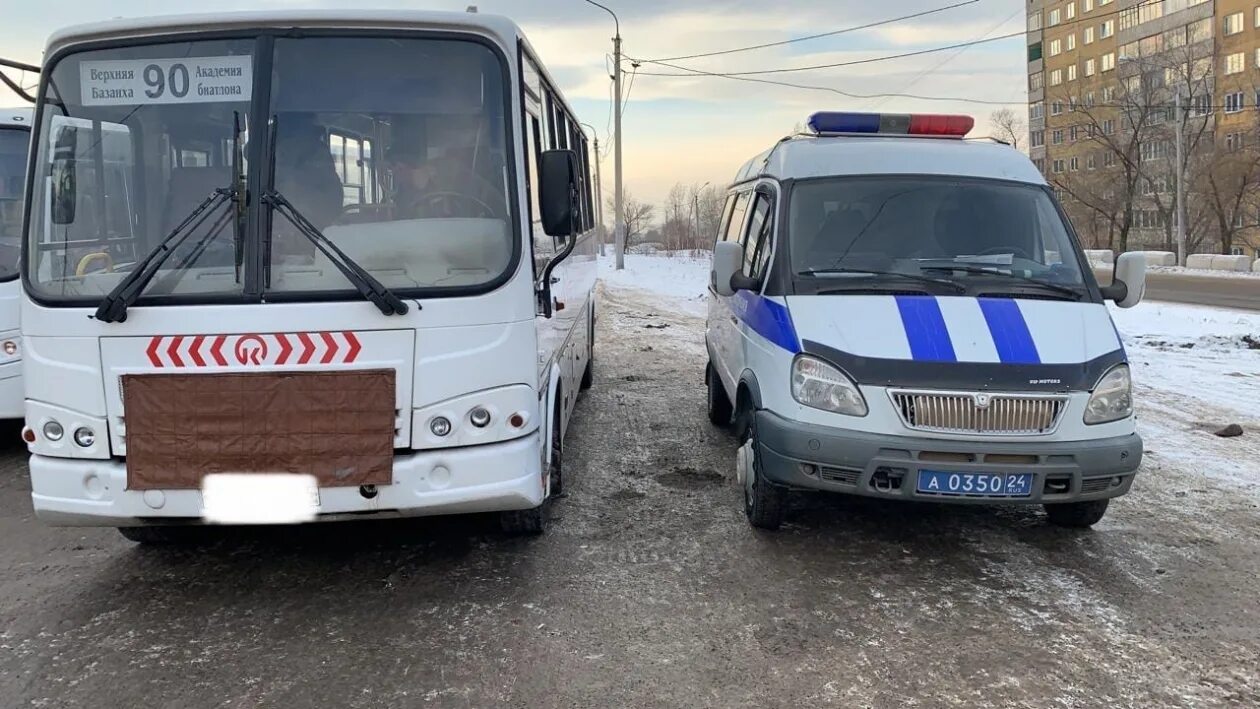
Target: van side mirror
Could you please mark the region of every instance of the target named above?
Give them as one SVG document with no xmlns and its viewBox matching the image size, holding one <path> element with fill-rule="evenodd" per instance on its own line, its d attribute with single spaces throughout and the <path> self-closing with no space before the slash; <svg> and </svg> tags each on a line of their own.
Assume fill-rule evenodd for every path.
<svg viewBox="0 0 1260 709">
<path fill-rule="evenodd" d="M 570 150 L 550 150 L 542 152 L 539 179 L 539 193 L 540 215 L 544 230 L 547 235 L 555 237 L 570 237 L 574 235 L 579 181 L 578 174 L 578 163 L 576 153 Z"/>
<path fill-rule="evenodd" d="M 720 296 L 732 296 L 738 287 L 732 283 L 736 275 L 742 275 L 740 271 L 743 260 L 743 249 L 736 242 L 722 241 L 715 245 L 711 277 L 714 289 Z"/>
<path fill-rule="evenodd" d="M 1116 259 L 1112 283 L 1108 286 L 1101 288 L 1101 293 L 1105 299 L 1116 301 L 1117 307 L 1128 308 L 1136 306 L 1143 299 L 1145 288 L 1146 260 L 1143 254 L 1132 252 L 1122 254 Z"/>
<path fill-rule="evenodd" d="M 547 262 L 540 274 L 536 289 L 543 316 L 550 319 L 553 311 L 552 284 L 559 281 L 552 276 L 553 270 L 572 253 L 576 244 L 578 208 L 579 178 L 578 161 L 575 153 L 570 150 L 549 150 L 542 153 L 537 187 L 539 196 L 540 216 L 544 231 L 548 236 L 565 238 L 565 247 Z"/>
<path fill-rule="evenodd" d="M 59 128 L 55 139 L 51 171 L 51 219 L 54 224 L 70 224 L 75 221 L 77 200 L 77 176 L 76 171 L 77 127 L 64 125 Z"/>
</svg>

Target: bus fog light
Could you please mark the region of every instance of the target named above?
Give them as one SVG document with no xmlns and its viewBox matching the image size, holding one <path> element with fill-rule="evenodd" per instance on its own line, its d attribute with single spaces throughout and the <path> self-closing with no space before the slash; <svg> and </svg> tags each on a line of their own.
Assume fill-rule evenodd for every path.
<svg viewBox="0 0 1260 709">
<path fill-rule="evenodd" d="M 32 444 L 36 442 L 36 435 L 34 430 L 28 427 L 24 427 L 22 431 L 22 438 L 27 444 Z"/>
<path fill-rule="evenodd" d="M 526 421 L 525 416 L 518 412 L 511 415 L 508 420 L 509 425 L 514 429 L 518 429 L 524 426 Z"/>
<path fill-rule="evenodd" d="M 430 431 L 436 436 L 441 437 L 445 437 L 451 432 L 452 428 L 451 422 L 446 417 L 438 416 L 430 421 Z"/>
<path fill-rule="evenodd" d="M 480 428 L 484 428 L 490 424 L 491 420 L 491 415 L 489 411 L 482 407 L 477 407 L 470 412 L 469 419 L 473 426 Z"/>
<path fill-rule="evenodd" d="M 6 340 L 3 344 L 3 350 L 6 355 L 12 356 L 17 354 L 18 350 L 18 346 L 16 342 L 12 340 Z"/>
<path fill-rule="evenodd" d="M 95 443 L 95 433 L 91 428 L 85 427 L 80 427 L 75 430 L 73 436 L 74 442 L 79 446 L 83 448 L 89 448 Z"/>
<path fill-rule="evenodd" d="M 46 438 L 51 441 L 58 441 L 62 439 L 64 435 L 64 428 L 60 423 L 54 420 L 48 420 L 43 426 L 43 432 Z"/>
</svg>

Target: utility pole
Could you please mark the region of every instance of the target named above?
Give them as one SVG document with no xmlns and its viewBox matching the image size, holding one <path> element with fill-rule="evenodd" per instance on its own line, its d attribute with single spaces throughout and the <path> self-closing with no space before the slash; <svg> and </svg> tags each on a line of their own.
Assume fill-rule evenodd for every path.
<svg viewBox="0 0 1260 709">
<path fill-rule="evenodd" d="M 615 174 L 614 178 L 615 222 L 614 232 L 615 236 L 615 270 L 624 270 L 624 256 L 626 236 L 625 232 L 623 194 L 622 122 L 622 95 L 621 38 L 618 30 L 614 38 L 614 89 L 615 93 L 614 112 L 614 134 Z"/>
<path fill-rule="evenodd" d="M 1183 111 L 1181 91 L 1179 86 L 1175 95 L 1175 108 L 1176 112 L 1175 129 L 1176 136 L 1175 143 L 1175 180 L 1177 261 L 1179 266 L 1184 266 L 1186 262 L 1186 226 L 1185 203 L 1184 170 L 1184 124 L 1188 111 Z"/>
<path fill-rule="evenodd" d="M 624 270 L 625 231 L 622 175 L 623 171 L 621 118 L 622 112 L 622 97 L 621 40 L 618 17 L 611 9 L 594 0 L 584 0 L 589 4 L 604 10 L 613 17 L 615 25 L 614 48 L 614 72 L 613 76 L 615 96 L 614 105 L 614 156 L 615 160 L 614 191 L 615 211 L 614 238 L 616 251 L 615 260 L 616 270 Z"/>
<path fill-rule="evenodd" d="M 597 217 L 599 221 L 598 238 L 599 236 L 599 255 L 604 257 L 606 239 L 604 215 L 603 210 L 602 187 L 600 168 L 600 149 L 597 135 L 594 139 L 595 167 L 595 183 L 596 205 Z"/>
<path fill-rule="evenodd" d="M 700 224 L 699 199 L 700 193 L 711 183 L 707 181 L 693 192 L 693 210 L 695 226 L 695 238 L 693 243 L 697 249 L 701 243 Z"/>
</svg>

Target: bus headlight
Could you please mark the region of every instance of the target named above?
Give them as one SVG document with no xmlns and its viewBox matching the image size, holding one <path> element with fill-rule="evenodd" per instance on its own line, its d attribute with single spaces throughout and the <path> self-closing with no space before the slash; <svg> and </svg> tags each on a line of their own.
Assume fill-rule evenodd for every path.
<svg viewBox="0 0 1260 709">
<path fill-rule="evenodd" d="M 1091 425 L 1105 423 L 1123 419 L 1131 415 L 1133 411 L 1130 370 L 1128 365 L 1122 364 L 1111 369 L 1100 379 L 1088 401 L 1084 416 L 1084 424 Z"/>
<path fill-rule="evenodd" d="M 470 412 L 469 417 L 471 424 L 478 428 L 484 428 L 490 424 L 492 417 L 490 412 L 485 407 L 477 407 Z"/>
<path fill-rule="evenodd" d="M 430 422 L 430 430 L 436 437 L 444 437 L 450 433 L 452 429 L 451 422 L 447 418 L 440 416 L 436 416 Z"/>
<path fill-rule="evenodd" d="M 74 442 L 79 446 L 83 448 L 89 448 L 95 443 L 95 433 L 90 427 L 79 427 L 74 431 L 73 438 Z"/>
<path fill-rule="evenodd" d="M 807 355 L 798 357 L 793 363 L 791 377 L 791 389 L 794 399 L 805 406 L 852 416 L 865 416 L 869 411 L 863 396 L 851 379 L 835 367 L 819 359 Z"/>
<path fill-rule="evenodd" d="M 15 356 L 18 352 L 18 345 L 16 341 L 12 340 L 5 340 L 2 346 L 4 354 L 8 356 Z"/>
<path fill-rule="evenodd" d="M 56 442 L 62 439 L 64 435 L 64 428 L 57 420 L 50 420 L 45 422 L 42 428 L 44 436 L 47 440 Z"/>
</svg>

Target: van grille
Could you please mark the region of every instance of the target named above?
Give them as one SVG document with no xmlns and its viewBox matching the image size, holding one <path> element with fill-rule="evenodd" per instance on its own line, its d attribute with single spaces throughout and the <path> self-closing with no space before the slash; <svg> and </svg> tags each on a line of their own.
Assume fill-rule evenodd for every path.
<svg viewBox="0 0 1260 709">
<path fill-rule="evenodd" d="M 1054 431 L 1067 405 L 1067 397 L 1055 395 L 1033 395 L 961 392 L 891 391 L 894 406 L 905 425 L 911 429 L 928 432 L 971 434 L 1019 435 L 1049 434 Z"/>
</svg>

